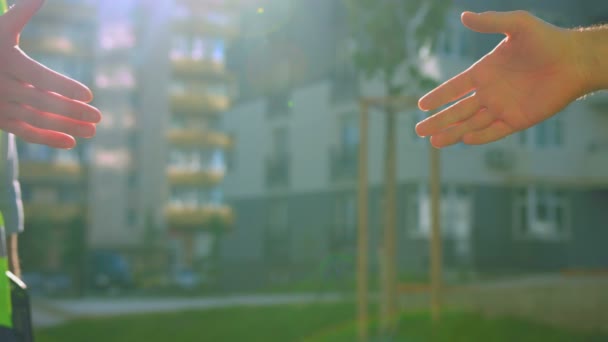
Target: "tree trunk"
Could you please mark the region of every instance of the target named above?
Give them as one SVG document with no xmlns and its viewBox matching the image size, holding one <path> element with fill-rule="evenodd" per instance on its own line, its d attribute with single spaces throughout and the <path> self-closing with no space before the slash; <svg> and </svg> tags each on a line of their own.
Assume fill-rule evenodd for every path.
<svg viewBox="0 0 608 342">
<path fill-rule="evenodd" d="M 385 215 L 383 241 L 384 258 L 386 274 L 383 291 L 386 308 L 387 322 L 387 329 L 386 333 L 393 333 L 396 327 L 397 304 L 396 287 L 396 239 L 396 190 L 397 186 L 396 167 L 396 114 L 392 104 L 388 103 L 386 108 L 385 171 L 385 188 L 384 213 Z"/>
</svg>

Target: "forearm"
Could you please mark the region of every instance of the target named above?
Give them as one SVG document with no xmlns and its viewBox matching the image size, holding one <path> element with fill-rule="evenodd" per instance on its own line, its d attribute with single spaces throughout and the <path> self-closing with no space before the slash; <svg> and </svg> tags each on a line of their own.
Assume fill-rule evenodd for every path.
<svg viewBox="0 0 608 342">
<path fill-rule="evenodd" d="M 587 77 L 589 84 L 589 92 L 605 89 L 608 89 L 608 25 L 587 28 L 575 30 L 575 38 L 579 43 L 579 50 L 582 56 L 582 67 Z"/>
</svg>

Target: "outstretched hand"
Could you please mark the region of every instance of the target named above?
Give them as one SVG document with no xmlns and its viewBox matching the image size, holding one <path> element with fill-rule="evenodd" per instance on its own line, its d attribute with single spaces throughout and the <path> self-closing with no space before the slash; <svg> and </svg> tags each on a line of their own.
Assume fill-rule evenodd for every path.
<svg viewBox="0 0 608 342">
<path fill-rule="evenodd" d="M 19 47 L 19 37 L 22 29 L 43 4 L 44 0 L 18 0 L 15 5 L 0 17 L 0 129 L 12 133 L 29 142 L 43 144 L 58 148 L 73 148 L 76 143 L 74 137 L 92 137 L 95 133 L 95 123 L 100 122 L 101 116 L 99 110 L 85 103 L 92 100 L 92 93 L 87 87 L 76 81 L 51 70 L 28 57 Z"/>
<path fill-rule="evenodd" d="M 419 106 L 423 111 L 433 110 L 454 101 L 451 106 L 424 120 L 415 127 L 419 136 L 431 136 L 431 144 L 436 147 L 445 147 L 462 141 L 467 144 L 484 144 L 498 140 L 515 132 L 523 130 L 551 117 L 582 95 L 590 91 L 587 87 L 587 77 L 576 48 L 573 31 L 556 27 L 522 11 L 509 12 L 487 12 L 479 14 L 468 12 L 462 14 L 462 23 L 472 30 L 483 33 L 503 33 L 507 36 L 496 48 L 462 73 L 447 81 L 420 99 Z"/>
</svg>

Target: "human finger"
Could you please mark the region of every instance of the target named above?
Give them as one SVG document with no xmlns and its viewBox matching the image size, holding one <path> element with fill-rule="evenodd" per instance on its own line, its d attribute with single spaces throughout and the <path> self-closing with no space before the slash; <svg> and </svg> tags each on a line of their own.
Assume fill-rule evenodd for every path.
<svg viewBox="0 0 608 342">
<path fill-rule="evenodd" d="M 458 75 L 445 82 L 422 97 L 418 103 L 419 108 L 424 111 L 433 110 L 439 107 L 455 100 L 465 95 L 473 90 L 474 86 L 471 76 L 471 67 Z"/>
<path fill-rule="evenodd" d="M 39 63 L 28 56 L 22 50 L 15 49 L 13 53 L 9 54 L 9 67 L 8 72 L 19 81 L 32 85 L 39 89 L 56 93 L 68 98 L 84 102 L 90 102 L 93 98 L 91 90 L 81 83 L 57 72 Z"/>
<path fill-rule="evenodd" d="M 8 103 L 1 109 L 8 118 L 25 122 L 35 127 L 43 129 L 61 132 L 76 137 L 89 138 L 95 135 L 96 128 L 94 124 L 75 120 L 59 115 L 39 111 L 31 107 L 20 105 L 16 103 Z"/>
<path fill-rule="evenodd" d="M 8 88 L 8 93 L 11 97 L 5 98 L 5 100 L 18 103 L 32 107 L 40 111 L 48 113 L 52 113 L 65 116 L 75 120 L 96 123 L 101 120 L 101 114 L 98 109 L 85 103 L 73 100 L 52 92 L 43 91 L 32 86 L 15 82 L 14 87 Z"/>
<path fill-rule="evenodd" d="M 515 131 L 501 120 L 495 121 L 487 127 L 483 129 L 471 132 L 465 134 L 463 138 L 463 143 L 471 145 L 478 145 L 490 143 L 501 139 L 513 133 Z"/>
<path fill-rule="evenodd" d="M 0 118 L 0 128 L 5 131 L 14 134 L 27 142 L 45 145 L 55 148 L 68 149 L 73 148 L 76 144 L 75 138 L 67 134 L 55 131 L 38 128 L 28 124 L 27 122 L 12 119 Z"/>
<path fill-rule="evenodd" d="M 530 17 L 529 12 L 519 10 L 517 11 L 507 11 L 505 12 L 491 11 L 479 13 L 467 12 L 462 12 L 461 19 L 462 23 L 468 28 L 476 32 L 493 34 L 500 33 L 510 35 L 515 33 L 520 30 L 522 21 Z"/>
<path fill-rule="evenodd" d="M 439 148 L 452 145 L 462 141 L 464 135 L 469 132 L 480 130 L 489 126 L 495 120 L 495 116 L 486 109 L 484 109 L 477 112 L 475 115 L 461 123 L 452 126 L 437 134 L 432 136 L 430 140 L 432 145 Z"/>
<path fill-rule="evenodd" d="M 416 124 L 416 131 L 418 135 L 422 137 L 432 135 L 437 133 L 456 123 L 467 119 L 476 113 L 480 108 L 479 102 L 475 94 L 461 100 L 449 107 Z"/>
</svg>

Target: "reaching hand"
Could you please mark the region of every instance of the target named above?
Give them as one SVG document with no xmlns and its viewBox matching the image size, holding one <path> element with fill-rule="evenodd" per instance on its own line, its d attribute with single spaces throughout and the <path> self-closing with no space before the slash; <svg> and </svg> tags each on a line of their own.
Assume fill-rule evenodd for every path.
<svg viewBox="0 0 608 342">
<path fill-rule="evenodd" d="M 10 10 L 0 17 L 0 129 L 10 132 L 29 142 L 42 144 L 59 148 L 73 148 L 76 143 L 74 137 L 92 137 L 95 133 L 95 124 L 101 120 L 101 114 L 97 109 L 85 103 L 92 100 L 92 93 L 87 87 L 76 81 L 53 71 L 31 59 L 18 47 L 20 33 L 25 25 L 42 5 L 45 0 L 18 0 Z"/>
<path fill-rule="evenodd" d="M 525 129 L 551 117 L 575 100 L 590 91 L 586 72 L 580 57 L 573 31 L 555 27 L 523 11 L 509 12 L 487 12 L 479 14 L 464 12 L 461 18 L 464 25 L 472 30 L 483 33 L 503 33 L 507 36 L 496 48 L 462 73 L 447 81 L 420 99 L 419 106 L 422 110 L 433 110 L 458 99 L 455 104 L 424 120 L 417 125 L 416 130 L 420 136 L 431 136 L 431 144 L 436 147 L 445 147 L 462 141 L 467 144 L 483 144 L 495 141 L 515 132 Z"/>
</svg>

